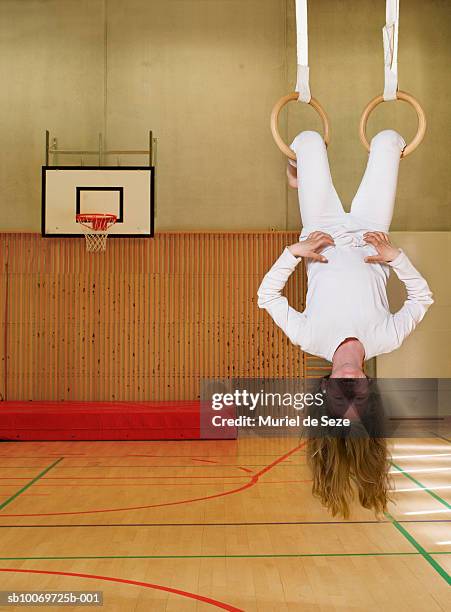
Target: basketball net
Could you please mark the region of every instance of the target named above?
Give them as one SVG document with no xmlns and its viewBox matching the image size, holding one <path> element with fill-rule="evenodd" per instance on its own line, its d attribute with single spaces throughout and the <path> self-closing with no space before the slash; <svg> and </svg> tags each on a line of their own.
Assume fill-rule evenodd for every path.
<svg viewBox="0 0 451 612">
<path fill-rule="evenodd" d="M 110 229 L 117 219 L 116 215 L 110 214 L 103 214 L 93 213 L 91 214 L 77 214 L 76 221 L 80 224 L 85 237 L 86 247 L 87 252 L 105 252 L 108 235 Z"/>
</svg>

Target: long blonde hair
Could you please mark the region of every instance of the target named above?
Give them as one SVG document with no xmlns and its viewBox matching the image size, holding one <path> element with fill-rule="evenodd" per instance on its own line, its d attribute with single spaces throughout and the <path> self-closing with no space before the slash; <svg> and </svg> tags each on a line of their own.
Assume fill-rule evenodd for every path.
<svg viewBox="0 0 451 612">
<path fill-rule="evenodd" d="M 319 382 L 319 388 L 323 394 L 324 402 L 321 407 L 311 409 L 318 418 L 322 415 L 343 417 L 351 402 L 356 406 L 359 418 L 350 428 L 332 429 L 317 428 L 309 432 L 307 444 L 307 463 L 311 469 L 313 480 L 312 492 L 332 514 L 348 518 L 350 514 L 350 505 L 356 497 L 363 507 L 372 510 L 379 517 L 385 512 L 390 498 L 391 478 L 389 474 L 390 462 L 390 455 L 385 434 L 383 406 L 377 388 L 376 381 L 370 378 L 362 379 L 334 379 L 326 375 Z"/>
<path fill-rule="evenodd" d="M 313 479 L 312 492 L 330 512 L 333 516 L 340 515 L 344 518 L 350 518 L 350 505 L 357 495 L 361 505 L 365 508 L 372 510 L 379 518 L 386 511 L 390 496 L 391 479 L 389 474 L 390 460 L 386 438 L 338 437 L 309 438 L 307 445 L 307 463 L 311 470 Z"/>
</svg>

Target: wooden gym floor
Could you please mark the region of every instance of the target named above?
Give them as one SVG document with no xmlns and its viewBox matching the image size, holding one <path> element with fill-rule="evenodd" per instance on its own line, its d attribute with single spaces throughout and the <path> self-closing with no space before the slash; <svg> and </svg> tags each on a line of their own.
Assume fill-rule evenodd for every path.
<svg viewBox="0 0 451 612">
<path fill-rule="evenodd" d="M 356 506 L 350 522 L 332 518 L 312 496 L 302 443 L 295 439 L 245 439 L 217 442 L 154 442 L 0 443 L 0 590 L 103 590 L 105 611 L 177 611 L 194 610 L 297 611 L 368 610 L 430 612 L 451 609 L 450 575 L 451 567 L 451 443 L 445 438 L 393 440 L 393 475 L 397 490 L 389 515 L 379 523 L 371 513 Z"/>
</svg>

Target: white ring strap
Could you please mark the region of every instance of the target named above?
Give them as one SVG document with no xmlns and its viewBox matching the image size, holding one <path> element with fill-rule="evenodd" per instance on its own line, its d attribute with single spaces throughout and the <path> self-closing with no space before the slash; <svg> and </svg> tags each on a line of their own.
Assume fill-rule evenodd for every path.
<svg viewBox="0 0 451 612">
<path fill-rule="evenodd" d="M 386 0 L 386 23 L 383 29 L 384 65 L 385 65 L 384 92 L 383 96 L 384 100 L 395 100 L 398 87 L 398 68 L 397 64 L 398 56 L 398 42 L 399 20 L 399 0 Z"/>
<path fill-rule="evenodd" d="M 296 0 L 296 18 L 297 40 L 297 81 L 295 91 L 300 93 L 298 100 L 304 102 L 309 103 L 311 99 L 309 83 L 308 48 L 308 33 L 307 10 L 307 0 Z"/>
</svg>

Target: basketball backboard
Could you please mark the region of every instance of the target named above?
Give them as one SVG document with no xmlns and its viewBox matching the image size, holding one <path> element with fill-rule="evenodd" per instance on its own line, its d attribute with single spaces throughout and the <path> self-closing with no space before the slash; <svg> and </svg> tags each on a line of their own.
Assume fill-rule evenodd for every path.
<svg viewBox="0 0 451 612">
<path fill-rule="evenodd" d="M 152 237 L 154 233 L 154 167 L 145 166 L 135 167 L 129 166 L 119 167 L 107 166 L 103 167 L 81 166 L 43 166 L 42 171 L 42 235 L 46 237 L 68 237 L 79 236 L 83 233 L 76 219 L 76 214 L 93 213 L 110 213 L 117 216 L 117 221 L 109 230 L 109 237 Z"/>
</svg>

